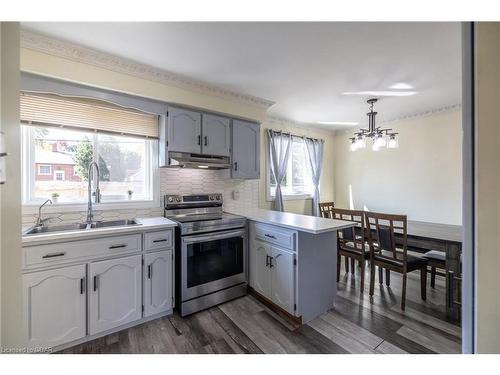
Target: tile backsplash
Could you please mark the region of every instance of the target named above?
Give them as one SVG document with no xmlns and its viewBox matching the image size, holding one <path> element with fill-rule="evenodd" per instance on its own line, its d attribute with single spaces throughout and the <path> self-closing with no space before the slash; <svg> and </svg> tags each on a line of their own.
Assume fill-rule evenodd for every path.
<svg viewBox="0 0 500 375">
<path fill-rule="evenodd" d="M 223 170 L 172 169 L 163 168 L 159 170 L 160 178 L 160 195 L 171 194 L 179 194 L 184 195 L 189 194 L 222 192 L 224 197 L 224 209 L 229 210 L 235 209 L 244 210 L 258 207 L 259 197 L 259 180 L 234 180 L 227 177 L 227 171 Z M 163 210 L 161 205 L 160 207 L 148 208 L 105 210 L 95 210 L 94 213 L 96 220 L 103 220 L 124 219 L 136 217 L 144 217 L 163 216 Z M 69 212 L 64 212 L 47 214 L 46 216 L 51 218 L 50 223 L 60 223 L 81 222 L 86 219 L 86 211 L 81 211 Z M 36 222 L 37 214 L 23 214 L 23 225 L 32 225 Z M 234 191 L 239 192 L 237 200 L 233 199 Z"/>
</svg>

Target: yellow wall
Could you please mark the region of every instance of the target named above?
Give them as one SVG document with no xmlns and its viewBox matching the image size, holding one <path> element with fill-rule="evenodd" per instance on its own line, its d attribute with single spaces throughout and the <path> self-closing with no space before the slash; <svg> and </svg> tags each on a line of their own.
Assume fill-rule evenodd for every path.
<svg viewBox="0 0 500 375">
<path fill-rule="evenodd" d="M 462 225 L 462 137 L 461 111 L 457 110 L 424 117 L 413 118 L 386 125 L 399 133 L 399 149 L 384 149 L 377 152 L 372 151 L 368 141 L 366 149 L 351 152 L 349 138 L 351 134 L 340 134 L 335 137 L 335 200 L 338 207 L 350 208 L 351 198 L 355 209 L 367 208 L 372 211 L 406 214 L 410 220 L 457 225 Z"/>
<path fill-rule="evenodd" d="M 476 348 L 479 353 L 500 353 L 500 197 L 499 193 L 500 185 L 500 115 L 499 111 L 500 95 L 500 23 L 478 23 L 476 27 L 475 43 L 476 69 L 475 75 L 476 151 L 476 181 L 475 185 L 476 203 L 476 342 Z"/>
<path fill-rule="evenodd" d="M 333 200 L 333 134 L 316 130 L 312 130 L 296 126 L 291 123 L 279 123 L 268 120 L 265 109 L 254 105 L 212 95 L 187 90 L 104 69 L 99 67 L 73 61 L 33 50 L 21 48 L 21 67 L 23 71 L 106 89 L 109 89 L 149 98 L 206 109 L 255 120 L 262 123 L 261 132 L 261 176 L 259 188 L 260 192 L 259 207 L 264 208 L 270 208 L 271 204 L 266 197 L 266 176 L 267 156 L 265 143 L 267 139 L 264 132 L 268 128 L 273 128 L 291 132 L 298 135 L 305 135 L 325 139 L 325 160 L 322 180 L 320 188 L 322 200 Z M 310 214 L 312 209 L 311 199 L 285 200 L 285 209 L 290 212 Z"/>
<path fill-rule="evenodd" d="M 1 88 L 0 92 L 1 100 L 1 129 L 5 136 L 6 150 L 9 154 L 6 158 L 6 183 L 0 187 L 0 217 L 1 284 L 1 344 L 5 347 L 17 347 L 22 346 L 22 298 L 21 275 L 21 187 L 19 109 L 19 23 L 6 23 L 1 24 Z"/>
</svg>

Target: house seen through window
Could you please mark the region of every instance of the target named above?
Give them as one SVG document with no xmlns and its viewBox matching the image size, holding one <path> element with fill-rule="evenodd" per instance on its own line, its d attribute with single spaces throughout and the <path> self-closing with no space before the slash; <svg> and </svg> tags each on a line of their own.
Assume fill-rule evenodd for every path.
<svg viewBox="0 0 500 375">
<path fill-rule="evenodd" d="M 27 171 L 22 175 L 26 176 L 24 203 L 37 202 L 56 196 L 59 203 L 82 203 L 87 201 L 88 188 L 88 166 L 93 161 L 98 162 L 100 173 L 99 178 L 102 197 L 102 202 L 108 202 L 128 200 L 151 200 L 153 195 L 152 186 L 152 140 L 141 138 L 100 133 L 84 130 L 71 130 L 53 127 L 33 126 L 22 126 L 24 156 L 25 160 L 23 164 Z"/>
</svg>

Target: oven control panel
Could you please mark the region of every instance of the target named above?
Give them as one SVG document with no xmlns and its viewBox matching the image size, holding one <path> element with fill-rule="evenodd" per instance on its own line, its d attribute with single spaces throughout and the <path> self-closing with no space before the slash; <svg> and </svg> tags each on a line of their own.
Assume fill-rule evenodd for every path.
<svg viewBox="0 0 500 375">
<path fill-rule="evenodd" d="M 179 205 L 186 207 L 192 206 L 201 207 L 205 204 L 208 206 L 216 204 L 221 206 L 223 202 L 223 198 L 221 193 L 214 193 L 212 194 L 206 194 L 184 195 L 165 195 L 164 200 L 165 207 Z"/>
</svg>

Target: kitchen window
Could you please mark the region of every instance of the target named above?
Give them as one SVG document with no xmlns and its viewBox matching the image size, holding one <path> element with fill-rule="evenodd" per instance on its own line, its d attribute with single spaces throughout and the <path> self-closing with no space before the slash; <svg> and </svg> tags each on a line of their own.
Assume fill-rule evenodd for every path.
<svg viewBox="0 0 500 375">
<path fill-rule="evenodd" d="M 281 186 L 282 194 L 285 199 L 306 199 L 311 197 L 313 192 L 314 188 L 308 167 L 307 152 L 303 140 L 298 137 L 293 137 L 290 153 L 285 176 Z M 271 168 L 268 156 L 267 180 L 268 182 L 267 197 L 269 201 L 273 200 L 275 196 L 276 182 L 271 172 Z"/>
<path fill-rule="evenodd" d="M 155 204 L 159 196 L 159 187 L 155 180 L 155 173 L 158 167 L 156 154 L 157 150 L 158 116 L 104 102 L 79 98 L 68 98 L 56 95 L 21 93 L 21 123 L 23 159 L 23 205 L 37 204 L 56 196 L 58 204 L 82 204 L 88 202 L 88 167 L 91 162 L 98 163 L 101 195 L 101 203 L 150 203 Z"/>
<path fill-rule="evenodd" d="M 92 132 L 61 129 L 49 127 L 22 126 L 24 192 L 24 204 L 37 203 L 50 198 L 54 194 L 58 194 L 58 203 L 85 203 L 88 199 L 88 165 L 93 161 L 97 162 L 100 170 L 99 174 L 102 202 L 145 201 L 152 201 L 154 195 L 152 170 L 156 167 L 153 155 L 153 143 L 156 141 L 132 137 L 104 134 L 97 134 Z M 38 164 L 38 175 L 31 173 Z"/>
</svg>

